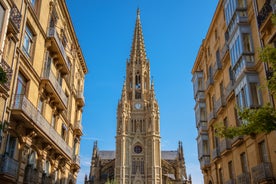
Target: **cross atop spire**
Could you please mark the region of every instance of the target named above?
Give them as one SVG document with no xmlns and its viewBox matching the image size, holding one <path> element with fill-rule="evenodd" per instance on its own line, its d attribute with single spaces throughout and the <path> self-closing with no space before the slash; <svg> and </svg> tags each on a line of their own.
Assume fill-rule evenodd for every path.
<svg viewBox="0 0 276 184">
<path fill-rule="evenodd" d="M 130 61 L 133 62 L 140 60 L 141 61 L 145 61 L 146 59 L 146 54 L 142 29 L 140 18 L 140 10 L 141 9 L 137 8 L 137 16 L 135 26 L 134 35 L 132 45 L 131 53 L 130 57 Z"/>
</svg>

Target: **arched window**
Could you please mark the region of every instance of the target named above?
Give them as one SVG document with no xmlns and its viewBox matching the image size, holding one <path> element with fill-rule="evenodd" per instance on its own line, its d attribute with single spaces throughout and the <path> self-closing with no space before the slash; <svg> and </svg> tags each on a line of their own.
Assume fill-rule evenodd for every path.
<svg viewBox="0 0 276 184">
<path fill-rule="evenodd" d="M 37 153 L 34 151 L 32 151 L 29 156 L 28 159 L 28 165 L 31 165 L 33 169 L 35 169 L 37 164 L 36 165 L 37 157 Z"/>
<path fill-rule="evenodd" d="M 136 89 L 140 89 L 141 87 L 141 78 L 139 73 L 138 71 L 135 77 L 135 85 Z"/>
</svg>

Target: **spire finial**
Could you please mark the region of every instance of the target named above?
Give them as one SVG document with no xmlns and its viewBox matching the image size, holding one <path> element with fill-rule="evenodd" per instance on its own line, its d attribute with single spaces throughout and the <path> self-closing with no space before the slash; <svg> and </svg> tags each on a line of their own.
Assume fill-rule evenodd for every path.
<svg viewBox="0 0 276 184">
<path fill-rule="evenodd" d="M 140 18 L 140 8 L 138 6 L 137 11 L 137 18 L 141 19 Z"/>
</svg>

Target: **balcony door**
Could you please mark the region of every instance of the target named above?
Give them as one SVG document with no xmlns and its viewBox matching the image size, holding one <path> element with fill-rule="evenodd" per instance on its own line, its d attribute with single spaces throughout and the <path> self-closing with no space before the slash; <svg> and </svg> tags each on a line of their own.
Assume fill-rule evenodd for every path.
<svg viewBox="0 0 276 184">
<path fill-rule="evenodd" d="M 20 107 L 20 106 L 22 102 L 23 97 L 26 93 L 27 79 L 20 73 L 19 72 L 18 76 L 16 89 L 15 98 L 14 106 L 17 108 Z"/>
</svg>

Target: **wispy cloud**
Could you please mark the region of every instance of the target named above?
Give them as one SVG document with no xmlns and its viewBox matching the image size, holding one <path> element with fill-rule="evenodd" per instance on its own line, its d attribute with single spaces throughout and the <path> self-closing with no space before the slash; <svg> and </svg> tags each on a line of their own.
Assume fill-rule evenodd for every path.
<svg viewBox="0 0 276 184">
<path fill-rule="evenodd" d="M 100 139 L 96 137 L 82 136 L 82 140 L 91 141 L 93 141 L 100 140 Z"/>
</svg>

